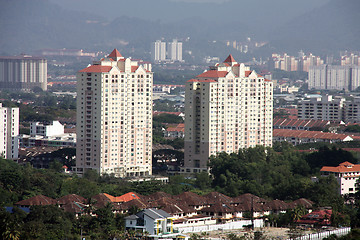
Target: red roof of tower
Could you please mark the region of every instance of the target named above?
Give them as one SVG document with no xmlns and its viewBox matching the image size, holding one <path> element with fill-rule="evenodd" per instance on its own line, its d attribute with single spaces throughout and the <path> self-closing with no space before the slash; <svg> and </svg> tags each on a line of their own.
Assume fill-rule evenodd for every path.
<svg viewBox="0 0 360 240">
<path fill-rule="evenodd" d="M 199 78 L 207 78 L 205 77 L 214 78 L 224 77 L 229 73 L 226 71 L 220 71 L 214 70 L 211 70 L 207 71 L 197 76 Z"/>
<path fill-rule="evenodd" d="M 224 62 L 225 63 L 232 62 L 230 63 L 235 62 L 236 62 L 232 55 L 230 54 L 226 59 Z"/>
<path fill-rule="evenodd" d="M 110 54 L 108 57 L 111 58 L 121 58 L 122 56 L 119 51 L 115 48 Z"/>
<path fill-rule="evenodd" d="M 106 66 L 96 65 L 92 65 L 88 67 L 79 71 L 80 72 L 108 72 L 113 68 L 110 66 Z"/>
</svg>

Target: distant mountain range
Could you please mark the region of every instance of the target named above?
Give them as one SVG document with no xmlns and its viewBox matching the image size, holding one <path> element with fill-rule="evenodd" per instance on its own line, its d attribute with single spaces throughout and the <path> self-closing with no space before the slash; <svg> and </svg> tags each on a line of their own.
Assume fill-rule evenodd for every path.
<svg viewBox="0 0 360 240">
<path fill-rule="evenodd" d="M 272 44 L 276 49 L 292 50 L 296 47 L 299 49 L 309 50 L 324 53 L 334 50 L 355 50 L 360 51 L 360 29 L 359 25 L 360 21 L 360 0 L 332 0 L 327 4 L 308 13 L 298 17 L 278 28 L 268 35 Z"/>
<path fill-rule="evenodd" d="M 297 51 L 301 49 L 322 52 L 330 52 L 338 50 L 360 50 L 360 29 L 357 25 L 360 20 L 360 16 L 357 12 L 360 8 L 360 0 L 319 0 L 315 5 L 313 0 L 294 1 L 284 0 L 265 1 L 261 0 L 233 0 L 218 4 L 214 3 L 210 4 L 182 2 L 165 0 L 139 0 L 135 1 L 113 0 L 96 1 L 88 0 L 0 0 L 0 55 L 7 54 L 18 54 L 44 48 L 80 48 L 90 50 L 109 50 L 116 47 L 135 55 L 148 54 L 151 42 L 162 37 L 169 40 L 173 38 L 184 39 L 190 37 L 190 41 L 184 43 L 184 48 L 210 55 L 220 55 L 213 51 L 229 51 L 229 49 L 221 49 L 220 45 L 212 45 L 214 40 L 243 40 L 249 36 L 259 40 L 269 41 L 273 51 Z M 319 3 L 327 3 L 321 7 Z M 306 3 L 312 6 L 305 7 Z"/>
</svg>

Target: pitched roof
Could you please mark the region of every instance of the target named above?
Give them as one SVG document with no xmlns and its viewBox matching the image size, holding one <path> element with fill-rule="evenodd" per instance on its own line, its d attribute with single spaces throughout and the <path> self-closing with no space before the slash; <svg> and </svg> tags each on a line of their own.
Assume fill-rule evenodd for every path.
<svg viewBox="0 0 360 240">
<path fill-rule="evenodd" d="M 263 203 L 267 202 L 266 200 L 255 195 L 248 193 L 244 193 L 246 194 L 243 194 L 233 198 L 233 202 L 236 203 L 242 203 L 249 202 L 253 201 L 255 203 Z"/>
<path fill-rule="evenodd" d="M 86 206 L 82 203 L 78 202 L 69 202 L 61 206 L 64 210 L 64 211 L 74 213 L 82 213 L 84 210 Z"/>
<path fill-rule="evenodd" d="M 14 204 L 16 205 L 25 206 L 42 205 L 42 206 L 47 205 L 54 205 L 58 202 L 56 200 L 46 196 L 42 195 L 39 195 L 32 197 L 28 199 L 20 201 Z"/>
<path fill-rule="evenodd" d="M 134 206 L 140 209 L 144 209 L 150 206 L 149 205 L 147 202 L 146 202 L 140 199 L 132 199 L 132 200 L 125 202 L 121 204 L 120 203 L 120 208 L 125 210 L 125 209 L 127 210 Z"/>
<path fill-rule="evenodd" d="M 200 210 L 203 212 L 207 212 L 224 213 L 231 213 L 235 211 L 234 207 L 233 207 L 229 205 L 220 203 L 216 203 L 216 204 L 209 206 L 211 207 L 206 207 Z"/>
<path fill-rule="evenodd" d="M 76 202 L 85 203 L 86 199 L 81 196 L 80 196 L 76 194 L 69 194 L 57 199 L 58 203 L 61 204 L 65 204 L 73 202 Z"/>
<path fill-rule="evenodd" d="M 233 201 L 233 199 L 232 198 L 225 195 L 221 193 L 217 192 L 210 192 L 204 196 L 206 199 L 208 204 L 215 204 L 216 202 L 227 203 L 232 203 Z"/>
<path fill-rule="evenodd" d="M 116 197 L 116 202 L 126 202 L 136 199 L 140 199 L 140 198 L 137 194 L 133 192 L 129 192 L 129 193 L 124 194 L 118 197 Z"/>
<path fill-rule="evenodd" d="M 106 66 L 96 65 L 92 65 L 79 71 L 80 72 L 85 72 L 89 73 L 92 72 L 97 73 L 104 72 L 108 72 L 113 68 L 110 66 Z"/>
<path fill-rule="evenodd" d="M 115 48 L 109 55 L 108 57 L 111 58 L 121 58 L 122 56 L 119 51 Z"/>
<path fill-rule="evenodd" d="M 110 198 L 107 196 L 112 196 L 107 194 L 101 193 L 91 197 L 91 199 L 95 201 L 96 203 L 93 205 L 96 207 L 103 207 L 107 205 L 107 204 L 112 202 Z"/>
<path fill-rule="evenodd" d="M 197 79 L 191 79 L 186 82 L 216 82 L 216 80 L 210 79 L 201 80 Z"/>
<path fill-rule="evenodd" d="M 184 124 L 182 123 L 179 124 L 173 127 L 169 127 L 165 130 L 168 132 L 184 132 Z"/>
<path fill-rule="evenodd" d="M 139 67 L 140 66 L 131 66 L 131 72 L 135 72 Z"/>
<path fill-rule="evenodd" d="M 230 53 L 229 55 L 224 61 L 224 63 L 228 63 L 231 62 L 229 63 L 236 62 L 232 55 Z"/>
<path fill-rule="evenodd" d="M 303 138 L 318 139 L 337 140 L 344 140 L 347 138 L 352 139 L 349 135 L 332 133 L 317 131 L 296 130 L 282 129 L 274 129 L 273 132 L 273 136 L 276 137 L 290 137 Z"/>
<path fill-rule="evenodd" d="M 226 71 L 220 71 L 214 70 L 210 70 L 208 71 L 207 71 L 197 76 L 199 78 L 208 78 L 206 77 L 213 78 L 217 78 L 224 77 L 229 73 Z"/>
<path fill-rule="evenodd" d="M 347 161 L 340 164 L 336 167 L 327 166 L 323 166 L 320 171 L 325 172 L 334 172 L 338 173 L 355 172 L 360 172 L 360 164 L 353 164 Z"/>
<path fill-rule="evenodd" d="M 310 119 L 306 120 L 298 119 L 289 119 L 279 118 L 275 118 L 274 121 L 273 125 L 277 127 L 300 127 L 304 128 L 319 127 L 324 127 L 330 123 L 330 121 L 322 120 L 316 120 Z"/>
<path fill-rule="evenodd" d="M 150 209 L 145 209 L 141 212 L 144 212 L 142 213 L 153 219 L 159 219 L 171 217 L 171 215 L 164 211 L 160 209 L 148 208 Z M 139 216 L 138 214 L 135 215 Z"/>
<path fill-rule="evenodd" d="M 174 198 L 185 203 L 186 204 L 190 206 L 200 206 L 205 204 L 206 203 L 206 199 L 204 197 L 200 196 L 195 193 L 191 192 L 184 192 L 178 195 L 174 196 Z"/>
<path fill-rule="evenodd" d="M 275 200 L 270 201 L 266 203 L 265 202 L 265 206 L 269 207 L 269 209 L 276 210 L 286 210 L 290 208 L 291 208 L 291 206 L 285 202 L 277 199 Z"/>
<path fill-rule="evenodd" d="M 253 71 L 245 71 L 245 77 L 249 77 L 252 72 Z"/>
<path fill-rule="evenodd" d="M 297 206 L 303 206 L 307 209 L 312 208 L 313 204 L 314 204 L 313 202 L 309 200 L 304 198 L 299 198 L 301 199 L 298 199 L 290 203 L 289 204 L 293 207 L 291 208 L 295 208 Z"/>
</svg>

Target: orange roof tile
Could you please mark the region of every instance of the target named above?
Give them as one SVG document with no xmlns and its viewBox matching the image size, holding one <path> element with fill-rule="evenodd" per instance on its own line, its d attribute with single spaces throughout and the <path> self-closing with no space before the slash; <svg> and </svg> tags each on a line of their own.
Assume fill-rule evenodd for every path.
<svg viewBox="0 0 360 240">
<path fill-rule="evenodd" d="M 245 71 L 245 77 L 249 77 L 249 75 L 253 72 L 251 71 Z"/>
<path fill-rule="evenodd" d="M 127 193 L 118 197 L 116 197 L 117 202 L 126 202 L 136 199 L 140 199 L 140 197 L 135 194 L 137 193 L 132 192 L 128 192 L 130 193 Z"/>
<path fill-rule="evenodd" d="M 220 71 L 214 70 L 210 70 L 208 71 L 207 71 L 197 76 L 199 78 L 208 78 L 206 77 L 213 78 L 217 78 L 224 77 L 229 73 L 226 71 Z"/>
<path fill-rule="evenodd" d="M 95 72 L 93 73 L 98 72 L 96 73 L 104 72 L 108 72 L 113 68 L 110 66 L 105 66 L 97 65 L 93 65 L 91 66 L 90 66 L 86 68 L 79 71 L 80 72 Z"/>
<path fill-rule="evenodd" d="M 122 56 L 118 50 L 116 49 L 114 49 L 110 54 L 108 57 L 114 58 L 112 57 L 117 58 L 121 58 Z"/>
<path fill-rule="evenodd" d="M 320 171 L 325 172 L 335 172 L 339 173 L 354 172 L 360 172 L 360 164 L 353 164 L 349 162 L 344 162 L 339 165 L 340 166 L 335 167 L 327 166 L 323 166 Z"/>
</svg>

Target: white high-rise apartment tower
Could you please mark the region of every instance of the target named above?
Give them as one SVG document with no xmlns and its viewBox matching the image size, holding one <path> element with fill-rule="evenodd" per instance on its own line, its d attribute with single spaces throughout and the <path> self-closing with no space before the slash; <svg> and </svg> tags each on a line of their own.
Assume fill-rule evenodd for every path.
<svg viewBox="0 0 360 240">
<path fill-rule="evenodd" d="M 78 174 L 82 174 L 88 169 L 95 169 L 101 174 L 113 174 L 118 177 L 137 176 L 144 176 L 151 175 L 152 170 L 152 95 L 153 75 L 150 64 L 139 65 L 137 61 L 123 57 L 115 48 L 112 53 L 107 57 L 95 62 L 90 66 L 77 73 L 77 139 L 76 166 L 75 170 Z"/>
<path fill-rule="evenodd" d="M 39 87 L 46 92 L 47 88 L 47 60 L 42 57 L 34 57 L 26 55 L 22 55 L 20 56 L 0 56 L 0 89 L 27 90 L 25 91 L 32 90 L 37 87 Z"/>
<path fill-rule="evenodd" d="M 174 61 L 182 61 L 182 42 L 178 42 L 177 39 L 174 39 L 173 42 L 169 42 L 167 43 L 167 47 L 168 59 Z"/>
<path fill-rule="evenodd" d="M 152 43 L 152 50 L 151 48 L 152 60 L 155 61 L 165 61 L 166 59 L 166 42 L 162 42 L 161 40 L 157 40 L 157 41 Z"/>
<path fill-rule="evenodd" d="M 223 63 L 219 63 L 212 67 L 207 71 L 190 80 L 186 83 L 185 98 L 185 154 L 184 167 L 181 171 L 185 173 L 194 173 L 208 170 L 207 164 L 210 156 L 222 152 L 230 153 L 236 152 L 241 148 L 253 147 L 257 145 L 272 146 L 273 85 L 271 81 L 266 79 L 254 71 L 250 71 L 244 64 L 238 64 L 230 54 L 229 56 Z"/>
<path fill-rule="evenodd" d="M 14 108 L 2 107 L 2 105 L 0 102 L 0 155 L 5 158 L 10 159 L 18 159 L 19 137 L 19 108 Z"/>
</svg>

